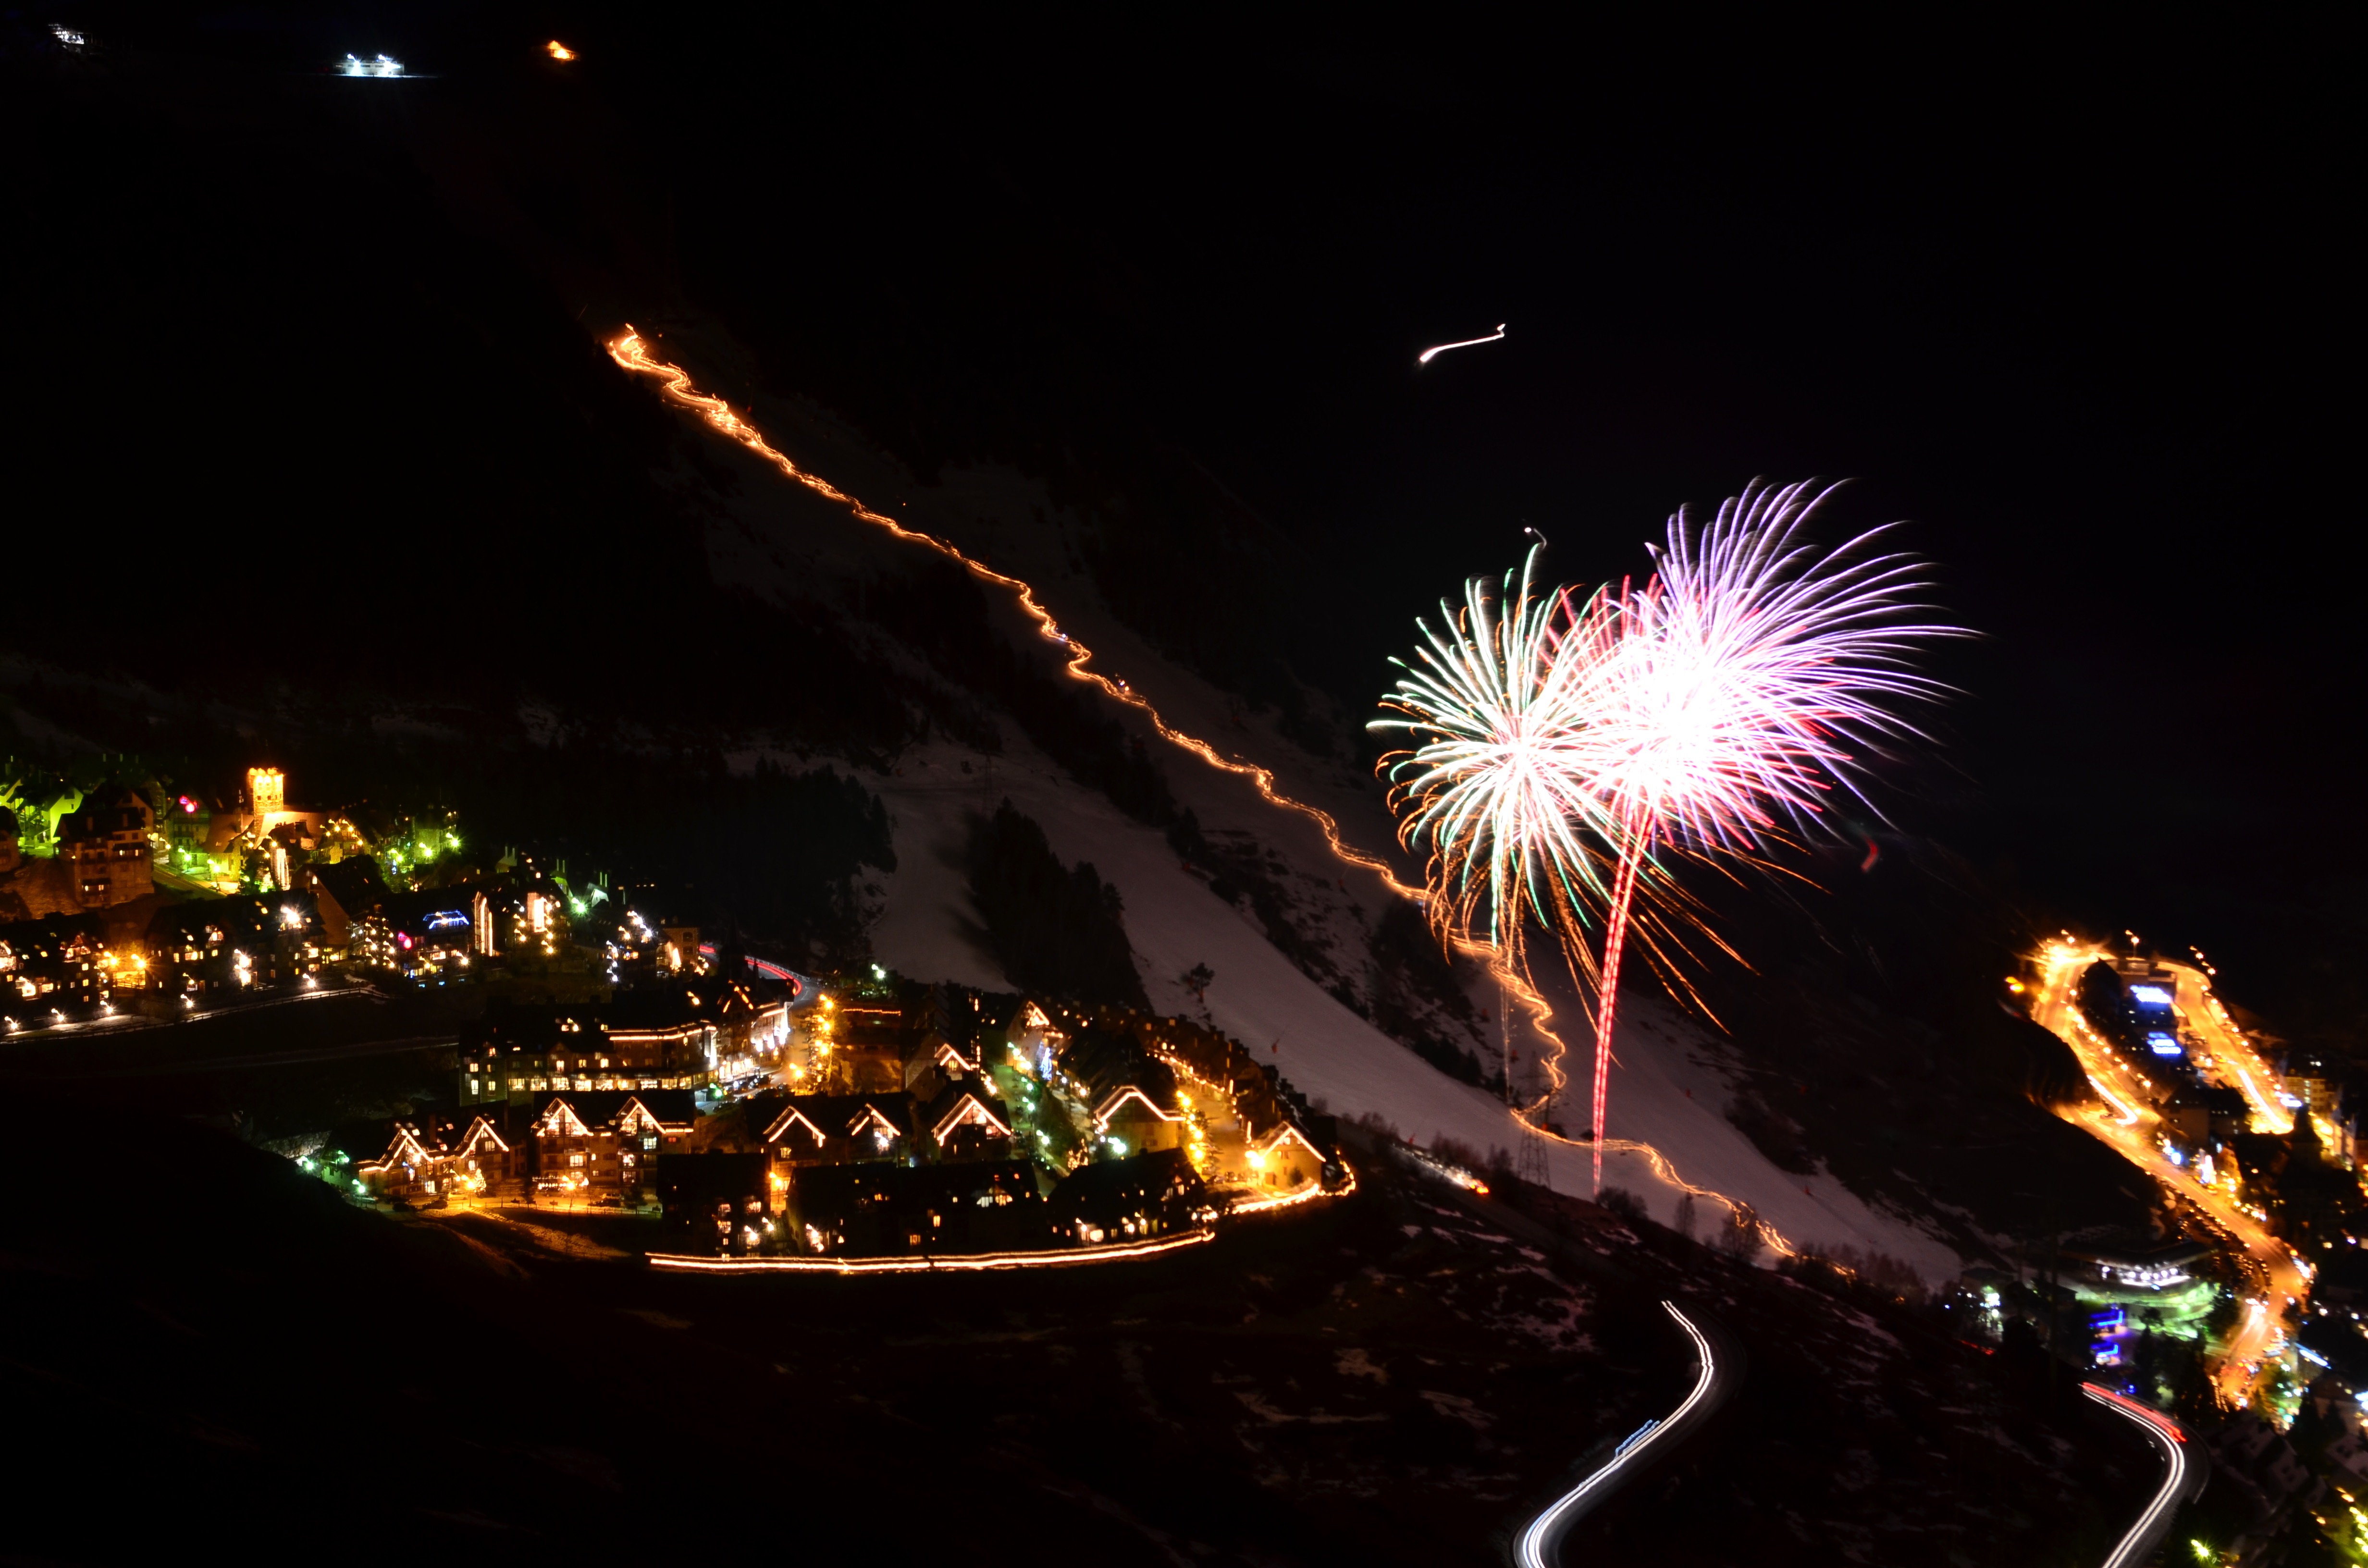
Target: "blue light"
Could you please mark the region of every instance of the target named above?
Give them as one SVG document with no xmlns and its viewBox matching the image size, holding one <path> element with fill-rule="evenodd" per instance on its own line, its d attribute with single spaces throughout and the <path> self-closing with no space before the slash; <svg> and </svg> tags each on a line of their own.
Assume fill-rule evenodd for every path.
<svg viewBox="0 0 2368 1568">
<path fill-rule="evenodd" d="M 2135 1001 L 2154 1006 L 2167 1006 L 2172 1005 L 2174 998 L 2172 993 L 2159 986 L 2148 985 L 2135 985 L 2130 988 L 2130 993 Z"/>
<path fill-rule="evenodd" d="M 434 913 L 428 915 L 425 923 L 427 929 L 433 930 L 444 929 L 458 926 L 466 926 L 471 923 L 470 915 L 456 909 Z"/>
<path fill-rule="evenodd" d="M 1624 1455 L 1654 1431 L 1661 1424 L 1658 1418 L 1647 1419 L 1644 1425 L 1622 1442 L 1615 1450 L 1615 1459 Z"/>
<path fill-rule="evenodd" d="M 2158 1057 L 2176 1057 L 2182 1054 L 2182 1049 L 2176 1039 L 2169 1033 L 2157 1031 L 2147 1034 L 2147 1041 L 2152 1053 Z"/>
</svg>

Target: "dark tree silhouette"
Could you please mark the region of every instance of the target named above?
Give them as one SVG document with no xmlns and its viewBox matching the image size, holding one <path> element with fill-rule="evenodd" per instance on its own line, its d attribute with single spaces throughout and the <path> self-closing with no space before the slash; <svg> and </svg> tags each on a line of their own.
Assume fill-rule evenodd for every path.
<svg viewBox="0 0 2368 1568">
<path fill-rule="evenodd" d="M 1007 799 L 992 818 L 974 821 L 968 846 L 968 871 L 973 896 L 985 924 L 990 947 L 1010 981 L 1030 991 L 1076 1001 L 1148 1008 L 1124 927 L 1119 891 L 1102 882 L 1090 862 L 1064 868 L 1036 822 L 1015 810 Z"/>
</svg>

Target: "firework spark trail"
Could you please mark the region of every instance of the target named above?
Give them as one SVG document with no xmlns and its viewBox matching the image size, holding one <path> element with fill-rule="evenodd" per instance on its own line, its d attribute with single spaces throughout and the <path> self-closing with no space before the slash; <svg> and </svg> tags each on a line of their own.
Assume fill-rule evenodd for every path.
<svg viewBox="0 0 2368 1568">
<path fill-rule="evenodd" d="M 1402 881 L 1387 863 L 1348 844 L 1330 812 L 1281 792 L 1270 769 L 1224 757 L 1208 743 L 1171 726 L 1145 697 L 1086 666 L 1092 653 L 1085 644 L 1061 632 L 1054 618 L 1037 601 L 1030 585 L 985 565 L 952 544 L 878 512 L 791 460 L 718 397 L 699 392 L 687 369 L 655 357 L 646 340 L 631 327 L 606 346 L 616 364 L 631 373 L 653 377 L 665 399 L 694 414 L 713 431 L 746 449 L 808 491 L 847 507 L 854 517 L 956 562 L 975 577 L 1008 589 L 1042 636 L 1066 648 L 1066 674 L 1141 711 L 1161 737 L 1215 768 L 1249 781 L 1267 803 L 1297 813 L 1316 825 L 1334 857 L 1376 876 L 1394 894 L 1422 904 L 1429 900 L 1426 889 Z M 1537 1103 L 1515 1113 L 1525 1128 L 1540 1138 L 1569 1146 L 1575 1142 L 1545 1129 L 1542 1111 L 1568 1084 L 1561 1065 L 1569 1047 L 1553 1026 L 1556 1011 L 1539 988 L 1495 946 L 1463 936 L 1450 934 L 1458 954 L 1481 962 L 1529 1015 L 1531 1029 L 1550 1049 L 1540 1060 L 1552 1085 Z M 1743 1206 L 1728 1196 L 1685 1182 L 1663 1154 L 1649 1144 L 1613 1140 L 1612 1151 L 1640 1153 L 1664 1181 L 1697 1197 L 1712 1199 L 1738 1212 Z M 1774 1250 L 1792 1256 L 1794 1249 L 1764 1220 L 1757 1227 Z"/>
<path fill-rule="evenodd" d="M 1437 356 L 1444 352 L 1462 347 L 1478 346 L 1500 340 L 1506 336 L 1506 325 L 1502 323 L 1492 335 L 1477 338 L 1439 345 L 1425 350 L 1417 358 L 1417 365 L 1427 365 Z"/>
</svg>

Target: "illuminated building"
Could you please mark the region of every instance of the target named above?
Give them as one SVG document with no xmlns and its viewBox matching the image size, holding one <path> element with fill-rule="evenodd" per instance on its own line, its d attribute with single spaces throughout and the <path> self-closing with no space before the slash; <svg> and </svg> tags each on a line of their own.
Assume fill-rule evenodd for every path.
<svg viewBox="0 0 2368 1568">
<path fill-rule="evenodd" d="M 719 1061 L 777 1051 L 786 1038 L 786 1004 L 700 982 L 621 992 L 612 1001 L 523 1005 L 497 1001 L 463 1029 L 459 1071 L 461 1103 L 466 1106 L 498 1100 L 523 1101 L 549 1091 L 691 1090 L 714 1082 Z"/>
<path fill-rule="evenodd" d="M 910 1095 L 900 1092 L 876 1095 L 793 1095 L 783 1097 L 780 1108 L 765 1127 L 764 1142 L 777 1168 L 883 1161 L 906 1164 L 927 1151 L 917 1146 L 914 1135 L 914 1108 Z"/>
<path fill-rule="evenodd" d="M 685 1090 L 569 1092 L 543 1096 L 532 1128 L 531 1183 L 536 1199 L 632 1201 L 655 1182 L 661 1154 L 677 1151 L 698 1117 L 691 1094 Z"/>
<path fill-rule="evenodd" d="M 894 1092 L 903 1088 L 907 1054 L 919 1045 L 920 1030 L 908 1027 L 902 1010 L 894 1006 L 848 1006 L 836 1008 L 826 1080 L 828 1086 L 845 1093 Z"/>
<path fill-rule="evenodd" d="M 2074 1283 L 2088 1294 L 2133 1294 L 2140 1296 L 2180 1289 L 2195 1281 L 2195 1268 L 2211 1256 L 2211 1247 L 2200 1243 L 2176 1243 L 2157 1247 L 2125 1250 L 2066 1247 L 2062 1256 L 2082 1275 Z"/>
<path fill-rule="evenodd" d="M 461 975 L 472 963 L 474 940 L 468 890 L 430 888 L 387 894 L 349 926 L 347 948 L 351 960 L 391 971 L 406 979 L 426 983 Z"/>
<path fill-rule="evenodd" d="M 302 881 L 314 899 L 321 921 L 322 942 L 329 949 L 342 952 L 349 949 L 357 917 L 369 915 L 389 894 L 373 862 L 363 857 L 327 865 L 306 866 Z"/>
<path fill-rule="evenodd" d="M 1032 1165 L 1021 1160 L 913 1166 L 891 1163 L 801 1167 L 785 1187 L 782 1215 L 788 1245 L 811 1256 L 850 1257 L 919 1256 L 1043 1247 L 1051 1237 L 1047 1210 Z"/>
<path fill-rule="evenodd" d="M 282 771 L 275 768 L 251 767 L 246 772 L 248 811 L 254 815 L 262 819 L 266 827 L 276 825 L 276 818 L 286 812 L 286 778 Z"/>
<path fill-rule="evenodd" d="M 2241 1092 L 2230 1087 L 2181 1082 L 2157 1108 L 2165 1123 L 2197 1149 L 2208 1150 L 2224 1146 L 2230 1139 L 2248 1129 L 2251 1112 Z"/>
<path fill-rule="evenodd" d="M 1261 1132 L 1255 1132 L 1246 1140 L 1253 1184 L 1273 1188 L 1295 1190 L 1322 1180 L 1329 1157 L 1306 1131 L 1293 1121 L 1285 1120 Z"/>
<path fill-rule="evenodd" d="M 192 901 L 162 908 L 150 922 L 145 937 L 149 985 L 169 996 L 199 997 L 284 983 L 318 973 L 325 955 L 319 938 L 320 921 L 313 898 L 300 892 Z"/>
<path fill-rule="evenodd" d="M 365 840 L 350 820 L 340 812 L 289 806 L 286 775 L 274 767 L 248 768 L 241 801 L 228 808 L 186 792 L 164 800 L 157 825 L 168 868 L 173 873 L 227 893 L 267 884 L 277 891 L 310 885 L 304 873 L 310 866 L 334 864 L 363 851 Z"/>
<path fill-rule="evenodd" d="M 1092 1132 L 1116 1153 L 1127 1155 L 1179 1147 L 1185 1124 L 1174 1071 L 1147 1050 L 1135 1036 L 1115 1030 L 1088 1028 L 1077 1033 L 1055 1058 L 1084 1105 L 1089 1107 Z"/>
<path fill-rule="evenodd" d="M 71 866 L 75 895 L 84 909 L 99 909 L 144 898 L 154 892 L 153 863 L 150 832 L 154 821 L 154 810 L 139 791 L 120 783 L 109 783 L 86 798 L 77 811 L 63 818 L 59 824 L 58 858 Z"/>
<path fill-rule="evenodd" d="M 661 963 L 669 973 L 702 973 L 707 966 L 701 955 L 699 926 L 685 923 L 668 922 L 662 925 Z"/>
<path fill-rule="evenodd" d="M 666 1222 L 678 1244 L 697 1254 L 744 1256 L 782 1233 L 773 1216 L 765 1158 L 761 1153 L 705 1153 L 665 1155 L 656 1167 L 655 1189 Z"/>
<path fill-rule="evenodd" d="M 998 1102 L 976 1089 L 950 1085 L 921 1110 L 919 1121 L 934 1143 L 940 1160 L 1000 1159 L 1009 1154 L 1012 1134 L 1008 1113 Z"/>
<path fill-rule="evenodd" d="M 0 926 L 0 1015 L 14 1028 L 42 1027 L 63 1018 L 86 1017 L 111 1003 L 115 969 L 107 943 L 104 918 L 93 914 L 48 917 Z"/>
<path fill-rule="evenodd" d="M 1050 1196 L 1047 1217 L 1053 1234 L 1076 1244 L 1094 1245 L 1172 1233 L 1203 1223 L 1212 1211 L 1203 1182 L 1180 1150 L 1171 1149 L 1082 1165 L 1064 1178 Z"/>
<path fill-rule="evenodd" d="M 526 1174 L 525 1152 L 505 1138 L 486 1117 L 476 1116 L 456 1140 L 440 1139 L 412 1122 L 395 1123 L 387 1152 L 378 1159 L 358 1165 L 353 1172 L 358 1182 L 373 1196 L 411 1200 L 482 1197 L 495 1199 L 523 1195 Z"/>
</svg>

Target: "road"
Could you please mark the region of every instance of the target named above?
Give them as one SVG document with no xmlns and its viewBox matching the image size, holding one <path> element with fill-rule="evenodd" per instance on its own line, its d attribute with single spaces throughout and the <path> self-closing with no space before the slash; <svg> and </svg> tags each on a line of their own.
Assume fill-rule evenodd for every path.
<svg viewBox="0 0 2368 1568">
<path fill-rule="evenodd" d="M 1692 1343 L 1697 1359 L 1697 1381 L 1668 1416 L 1633 1434 L 1617 1448 L 1610 1459 L 1534 1518 L 1520 1535 L 1515 1554 L 1520 1568 L 1557 1568 L 1562 1542 L 1571 1527 L 1616 1492 L 1625 1480 L 1708 1417 L 1733 1390 L 1736 1357 L 1720 1357 L 1708 1333 L 1674 1303 L 1665 1300 L 1660 1303 Z"/>
<path fill-rule="evenodd" d="M 259 996 L 245 996 L 203 1008 L 190 1007 L 168 1017 L 154 1017 L 135 1012 L 116 1010 L 94 1017 L 72 1019 L 29 1028 L 11 1028 L 6 1037 L 8 1044 L 28 1044 L 89 1034 L 113 1035 L 176 1027 L 203 1019 L 362 994 L 383 1003 L 389 998 L 374 985 L 365 983 L 333 983 L 324 986 L 309 983 L 290 990 L 275 989 Z"/>
<path fill-rule="evenodd" d="M 84 1076 L 132 1079 L 251 1069 L 331 1061 L 355 1060 L 456 1047 L 459 1037 L 448 1034 L 360 1041 L 330 1046 L 300 1048 L 280 1051 L 172 1062 L 149 1066 L 111 1069 Z M 62 1075 L 58 1081 L 72 1082 L 73 1078 Z"/>
<path fill-rule="evenodd" d="M 2248 1302 L 2214 1377 L 2225 1397 L 2238 1402 L 2249 1394 L 2263 1368 L 2284 1349 L 2283 1314 L 2287 1305 L 2307 1300 L 2310 1276 L 2294 1253 L 2270 1230 L 2262 1214 L 2232 1199 L 2224 1181 L 2206 1185 L 2196 1167 L 2183 1167 L 2169 1159 L 2161 1144 L 2162 1121 L 2152 1106 L 2170 1085 L 2143 1077 L 2089 1030 L 2073 1005 L 2081 975 L 2090 963 L 2115 956 L 2105 949 L 2061 941 L 2050 944 L 2040 956 L 2042 979 L 2030 994 L 2031 1017 L 2069 1045 L 2106 1107 L 2065 1112 L 2202 1213 L 2243 1256 Z M 2178 977 L 2178 1006 L 2188 1027 L 2203 1038 L 2211 1060 L 2203 1068 L 2204 1079 L 2239 1088 L 2252 1106 L 2254 1130 L 2283 1133 L 2292 1129 L 2292 1116 L 2276 1098 L 2277 1079 L 2226 1015 L 2202 971 L 2177 964 L 2166 966 Z"/>
<path fill-rule="evenodd" d="M 2165 1451 L 2167 1475 L 2159 1491 L 2104 1562 L 2103 1568 L 2132 1568 L 2146 1562 L 2172 1525 L 2180 1501 L 2200 1490 L 2209 1469 L 2199 1457 L 2192 1461 L 2185 1434 L 2169 1416 L 2095 1384 L 2083 1384 L 2084 1394 L 2140 1426 Z"/>
</svg>

